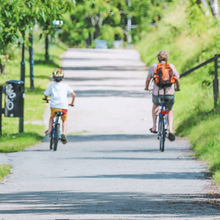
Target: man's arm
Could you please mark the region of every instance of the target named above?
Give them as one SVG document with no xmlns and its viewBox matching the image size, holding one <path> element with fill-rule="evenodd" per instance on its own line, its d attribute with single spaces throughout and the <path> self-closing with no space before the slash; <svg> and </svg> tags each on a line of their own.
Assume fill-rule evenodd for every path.
<svg viewBox="0 0 220 220">
<path fill-rule="evenodd" d="M 70 93 L 72 97 L 72 100 L 70 104 L 72 106 L 74 106 L 75 96 L 76 98 L 75 92 L 71 92 L 73 93 Z"/>
<path fill-rule="evenodd" d="M 154 75 L 155 67 L 156 69 L 157 64 L 152 64 L 149 69 L 148 75 L 145 83 L 145 90 L 151 91 L 151 89 L 149 87 L 150 82 Z"/>
<path fill-rule="evenodd" d="M 151 91 L 149 88 L 149 86 L 150 80 L 146 79 L 145 86 L 145 90 L 147 90 Z"/>
<path fill-rule="evenodd" d="M 176 82 L 176 86 L 175 91 L 180 91 L 180 82 L 178 78 L 177 77 L 175 84 Z"/>
</svg>

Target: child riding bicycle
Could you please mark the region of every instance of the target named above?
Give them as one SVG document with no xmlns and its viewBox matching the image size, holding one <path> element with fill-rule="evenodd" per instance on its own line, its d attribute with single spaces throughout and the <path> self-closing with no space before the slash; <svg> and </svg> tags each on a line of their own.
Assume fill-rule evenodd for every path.
<svg viewBox="0 0 220 220">
<path fill-rule="evenodd" d="M 62 112 L 65 114 L 61 116 L 62 124 L 62 129 L 61 142 L 64 144 L 68 143 L 67 142 L 66 135 L 67 123 L 67 119 L 68 103 L 67 96 L 69 93 L 72 97 L 72 102 L 68 105 L 73 106 L 74 106 L 75 94 L 68 84 L 61 82 L 62 81 L 64 77 L 64 73 L 60 68 L 56 68 L 53 72 L 53 78 L 55 82 L 49 85 L 47 89 L 44 92 L 45 98 L 48 102 L 48 96 L 51 96 L 51 105 L 50 103 L 51 115 L 49 121 L 49 127 L 47 131 L 45 133 L 46 135 L 50 135 L 52 128 L 54 116 L 55 118 L 55 112 Z"/>
</svg>

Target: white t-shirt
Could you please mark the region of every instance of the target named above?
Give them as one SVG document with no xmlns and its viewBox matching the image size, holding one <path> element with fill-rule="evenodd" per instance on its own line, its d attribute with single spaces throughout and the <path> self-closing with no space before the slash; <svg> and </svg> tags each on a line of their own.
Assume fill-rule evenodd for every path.
<svg viewBox="0 0 220 220">
<path fill-rule="evenodd" d="M 49 96 L 51 96 L 51 102 L 50 107 L 54 108 L 63 109 L 68 109 L 68 104 L 67 95 L 72 93 L 73 91 L 74 90 L 70 88 L 70 86 L 64 83 L 60 82 L 56 82 L 51 84 L 50 84 L 48 88 L 44 91 L 44 95 Z"/>
</svg>

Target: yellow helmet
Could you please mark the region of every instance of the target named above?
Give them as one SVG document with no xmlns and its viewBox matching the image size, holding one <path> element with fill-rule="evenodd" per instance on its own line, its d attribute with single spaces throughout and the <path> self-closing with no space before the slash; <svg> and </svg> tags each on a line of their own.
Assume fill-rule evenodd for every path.
<svg viewBox="0 0 220 220">
<path fill-rule="evenodd" d="M 61 81 L 64 76 L 64 73 L 62 69 L 58 68 L 56 68 L 53 72 L 53 77 L 55 81 Z"/>
</svg>

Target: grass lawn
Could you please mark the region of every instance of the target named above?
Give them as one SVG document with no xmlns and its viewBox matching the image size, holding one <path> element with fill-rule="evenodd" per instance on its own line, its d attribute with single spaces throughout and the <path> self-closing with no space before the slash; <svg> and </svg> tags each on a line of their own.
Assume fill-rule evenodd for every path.
<svg viewBox="0 0 220 220">
<path fill-rule="evenodd" d="M 2 179 L 10 173 L 11 166 L 3 164 L 4 165 L 0 165 L 0 181 L 1 183 Z"/>
<path fill-rule="evenodd" d="M 36 144 L 40 142 L 44 136 L 45 127 L 42 123 L 43 114 L 46 107 L 46 103 L 41 99 L 44 97 L 43 92 L 47 87 L 54 68 L 61 66 L 62 56 L 66 49 L 66 46 L 61 43 L 50 43 L 49 51 L 50 59 L 49 61 L 45 61 L 45 56 L 44 41 L 36 39 L 36 41 L 34 44 L 34 85 L 35 89 L 33 90 L 30 89 L 30 81 L 29 74 L 30 76 L 29 59 L 29 53 L 28 48 L 26 48 L 25 55 L 25 83 L 24 116 L 24 133 L 18 133 L 19 123 L 19 118 L 10 118 L 2 116 L 2 135 L 0 138 L 0 153 L 7 153 L 19 151 L 23 150 L 27 147 Z M 3 86 L 6 81 L 13 80 L 20 80 L 20 70 L 21 48 L 18 54 L 18 60 L 12 63 L 8 63 L 6 67 L 7 73 L 0 75 L 0 85 Z M 10 170 L 9 166 L 5 165 L 1 165 L 0 170 L 0 179 L 9 173 L 7 170 Z M 4 100 L 4 94 L 3 97 Z M 4 102 L 3 105 L 4 108 Z"/>
<path fill-rule="evenodd" d="M 205 66 L 180 79 L 180 87 L 181 91 L 175 93 L 174 118 L 174 122 L 175 130 L 177 135 L 188 139 L 196 156 L 207 164 L 214 180 L 220 185 L 220 137 L 219 133 L 220 115 L 220 98 L 218 104 L 218 108 L 213 112 L 214 106 L 212 79 L 214 79 L 214 62 Z M 214 25 L 198 35 L 192 33 L 187 21 L 186 4 L 178 4 L 159 22 L 154 30 L 148 32 L 141 42 L 137 45 L 143 60 L 148 66 L 157 61 L 156 54 L 161 50 L 167 50 L 170 54 L 169 62 L 174 64 L 180 74 L 191 68 L 196 66 L 220 53 L 220 32 L 218 27 Z M 220 68 L 220 58 L 218 64 Z"/>
</svg>

